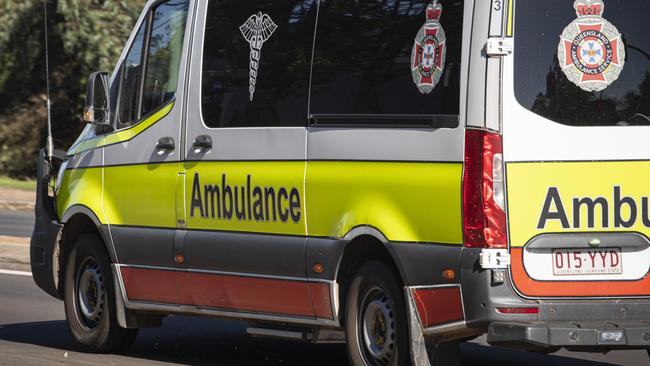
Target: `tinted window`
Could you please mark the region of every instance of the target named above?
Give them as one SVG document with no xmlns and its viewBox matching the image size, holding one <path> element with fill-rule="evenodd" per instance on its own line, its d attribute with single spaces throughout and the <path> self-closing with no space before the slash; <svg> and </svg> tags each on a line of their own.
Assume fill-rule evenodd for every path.
<svg viewBox="0 0 650 366">
<path fill-rule="evenodd" d="M 147 22 L 144 22 L 138 31 L 124 62 L 122 69 L 122 78 L 120 88 L 119 113 L 119 119 L 122 126 L 127 126 L 132 124 L 138 120 L 139 116 L 139 110 L 140 88 L 142 77 L 142 56 L 143 44 L 145 36 L 145 32 L 147 27 Z"/>
<path fill-rule="evenodd" d="M 416 47 L 414 41 L 426 21 L 426 7 L 432 2 L 427 0 L 383 1 L 323 0 L 320 5 L 319 17 L 314 58 L 310 114 L 361 115 L 455 115 L 459 114 L 461 43 L 464 5 L 462 1 L 440 1 L 443 8 L 439 20 L 446 37 L 446 60 L 439 82 L 429 94 L 420 91 L 414 80 L 413 68 L 427 61 L 421 57 L 434 53 L 420 53 L 416 60 L 412 59 L 412 50 Z"/>
<path fill-rule="evenodd" d="M 648 20 L 650 16 L 650 3 L 646 0 L 604 0 L 604 12 L 593 20 L 583 21 L 608 38 L 609 45 L 592 32 L 583 38 L 578 38 L 585 27 L 576 23 L 578 17 L 572 1 L 560 0 L 518 1 L 516 6 L 515 61 L 515 91 L 519 103 L 537 114 L 563 124 L 577 126 L 649 125 L 650 121 L 646 116 L 650 116 L 650 39 L 648 35 Z M 573 59 L 584 66 L 583 70 L 591 75 L 576 72 L 577 79 L 572 81 L 565 71 L 572 69 Z M 606 82 L 594 88 L 603 90 L 584 90 L 590 88 L 586 82 L 591 78 L 601 79 Z M 579 39 L 575 47 L 569 41 L 568 46 L 560 45 L 562 33 L 572 41 Z M 616 33 L 602 22 L 603 18 L 617 28 L 621 35 L 619 39 L 615 38 Z M 573 32 L 563 33 L 569 25 L 580 27 Z M 624 45 L 621 50 L 615 45 L 620 40 Z M 562 65 L 560 59 L 566 60 Z"/>
<path fill-rule="evenodd" d="M 167 2 L 157 7 L 154 13 L 147 55 L 147 63 L 141 115 L 147 115 L 173 98 L 177 87 L 180 61 L 183 47 L 183 42 L 189 2 L 176 0 Z"/>
<path fill-rule="evenodd" d="M 209 127 L 284 126 L 304 126 L 307 119 L 308 92 L 311 52 L 317 7 L 316 0 L 291 1 L 285 0 L 231 1 L 211 0 L 208 6 L 203 53 L 202 108 L 204 122 Z"/>
</svg>

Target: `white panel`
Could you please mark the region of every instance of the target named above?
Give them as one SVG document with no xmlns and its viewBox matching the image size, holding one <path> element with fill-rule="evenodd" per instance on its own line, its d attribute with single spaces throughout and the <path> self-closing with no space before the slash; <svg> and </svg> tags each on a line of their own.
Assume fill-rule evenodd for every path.
<svg viewBox="0 0 650 366">
<path fill-rule="evenodd" d="M 504 107 L 503 128 L 504 158 L 506 162 L 539 161 L 582 161 L 605 160 L 650 160 L 650 126 L 602 127 L 572 127 L 553 122 L 526 109 L 517 102 L 514 92 L 514 55 L 504 57 L 503 89 Z"/>
<path fill-rule="evenodd" d="M 551 249 L 535 249 L 525 248 L 523 256 L 524 263 L 524 267 L 530 278 L 540 281 L 626 281 L 639 280 L 646 276 L 650 268 L 650 247 L 642 248 L 624 247 L 621 251 L 622 274 L 592 274 L 570 275 L 555 275 L 553 269 L 553 255 Z M 576 249 L 585 252 L 589 249 Z M 601 260 L 600 256 L 597 256 L 596 261 Z M 607 250 L 613 248 L 603 248 L 600 250 Z M 605 261 L 611 261 L 608 256 Z"/>
</svg>

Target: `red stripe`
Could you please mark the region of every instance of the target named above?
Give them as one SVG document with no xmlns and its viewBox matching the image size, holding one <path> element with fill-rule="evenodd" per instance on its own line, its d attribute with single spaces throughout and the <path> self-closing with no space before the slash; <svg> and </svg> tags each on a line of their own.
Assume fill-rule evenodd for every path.
<svg viewBox="0 0 650 366">
<path fill-rule="evenodd" d="M 174 304 L 193 305 L 227 310 L 287 315 L 291 316 L 332 318 L 330 302 L 329 288 L 328 284 L 263 278 L 209 274 L 121 267 L 128 298 L 131 300 Z"/>
<path fill-rule="evenodd" d="M 448 288 L 416 289 L 411 292 L 416 305 L 423 327 L 427 327 L 455 321 L 459 321 L 464 319 L 461 300 L 460 289 L 457 287 L 452 287 Z"/>
<path fill-rule="evenodd" d="M 177 304 L 187 304 L 191 303 L 191 297 L 186 285 L 185 276 L 184 272 L 153 270 L 129 268 L 122 267 L 121 271 L 128 298 L 132 300 L 147 301 L 151 302 Z"/>
<path fill-rule="evenodd" d="M 330 285 L 323 283 L 309 283 L 309 288 L 314 310 L 315 315 L 317 318 L 334 319 L 332 312 L 332 308 L 330 292 Z"/>
</svg>

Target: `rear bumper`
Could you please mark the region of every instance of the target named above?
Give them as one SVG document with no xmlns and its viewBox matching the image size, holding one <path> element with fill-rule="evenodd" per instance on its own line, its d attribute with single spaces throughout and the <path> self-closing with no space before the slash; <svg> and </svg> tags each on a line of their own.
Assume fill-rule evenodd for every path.
<svg viewBox="0 0 650 366">
<path fill-rule="evenodd" d="M 492 323 L 489 327 L 488 336 L 488 344 L 525 349 L 563 347 L 573 349 L 588 348 L 592 349 L 595 347 L 609 349 L 644 348 L 650 348 L 650 321 L 618 321 L 616 322 L 593 322 L 549 323 L 545 322 L 533 323 L 501 322 Z"/>
<path fill-rule="evenodd" d="M 480 250 L 464 249 L 461 255 L 461 284 L 465 325 L 482 333 L 488 332 L 488 343 L 496 345 L 529 350 L 560 347 L 597 349 L 632 348 L 650 348 L 650 299 L 627 299 L 623 298 L 559 300 L 537 300 L 524 298 L 515 292 L 507 270 L 504 283 L 493 284 L 491 270 L 482 270 L 478 264 Z M 504 314 L 498 309 L 528 307 L 537 308 L 538 312 L 534 314 Z M 618 334 L 613 332 L 620 332 L 620 338 L 607 336 Z"/>
</svg>

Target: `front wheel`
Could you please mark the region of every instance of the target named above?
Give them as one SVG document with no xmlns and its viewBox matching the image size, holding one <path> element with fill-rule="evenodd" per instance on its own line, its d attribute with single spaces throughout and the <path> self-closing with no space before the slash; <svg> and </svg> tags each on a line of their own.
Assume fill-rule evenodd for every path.
<svg viewBox="0 0 650 366">
<path fill-rule="evenodd" d="M 398 283 L 392 271 L 384 263 L 374 261 L 365 264 L 358 270 L 348 290 L 345 323 L 347 338 L 348 355 L 352 364 L 356 366 L 403 366 L 410 365 L 409 337 L 404 299 Z"/>
<path fill-rule="evenodd" d="M 100 353 L 119 352 L 127 348 L 134 341 L 138 329 L 125 329 L 120 327 L 117 321 L 114 285 L 110 267 L 110 262 L 102 242 L 96 237 L 92 235 L 83 235 L 78 239 L 69 255 L 65 272 L 64 295 L 65 311 L 69 329 L 75 341 L 87 351 Z"/>
</svg>

